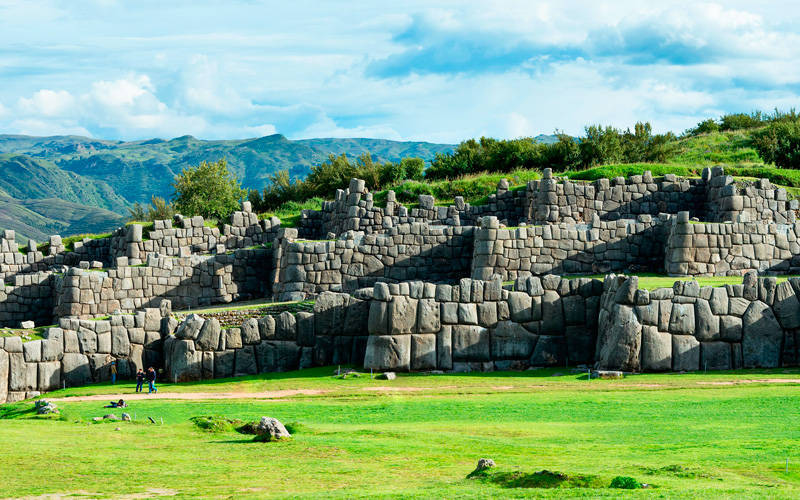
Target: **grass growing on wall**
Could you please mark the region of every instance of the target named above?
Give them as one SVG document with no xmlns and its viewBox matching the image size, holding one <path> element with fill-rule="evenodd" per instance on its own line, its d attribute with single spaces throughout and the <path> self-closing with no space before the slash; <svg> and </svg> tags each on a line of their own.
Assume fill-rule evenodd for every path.
<svg viewBox="0 0 800 500">
<path fill-rule="evenodd" d="M 619 475 L 652 485 L 652 490 L 627 492 L 624 498 L 796 498 L 800 493 L 800 430 L 790 422 L 800 411 L 796 369 L 715 373 L 641 375 L 619 380 L 587 380 L 585 374 L 565 374 L 565 369 L 435 376 L 401 375 L 396 381 L 332 377 L 335 366 L 312 370 L 180 385 L 161 385 L 159 392 L 240 393 L 244 399 L 130 400 L 128 411 L 137 421 L 93 423 L 91 419 L 115 410 L 102 409 L 105 400 L 134 390 L 131 383 L 70 389 L 48 395 L 108 394 L 99 401 L 58 401 L 62 416 L 35 417 L 31 401 L 0 406 L 0 440 L 4 443 L 2 497 L 46 495 L 115 496 L 136 493 L 146 496 L 265 498 L 523 498 L 619 498 L 623 492 L 609 487 Z M 263 416 L 276 417 L 295 431 L 292 440 L 260 444 L 229 426 L 200 427 L 197 421 L 253 421 Z M 466 479 L 480 457 L 492 458 L 497 464 L 491 475 L 503 480 Z M 314 391 L 294 396 L 283 394 L 271 400 L 258 399 L 268 392 L 295 389 Z M 545 469 L 544 479 L 567 476 L 571 481 L 538 481 L 534 475 Z"/>
</svg>

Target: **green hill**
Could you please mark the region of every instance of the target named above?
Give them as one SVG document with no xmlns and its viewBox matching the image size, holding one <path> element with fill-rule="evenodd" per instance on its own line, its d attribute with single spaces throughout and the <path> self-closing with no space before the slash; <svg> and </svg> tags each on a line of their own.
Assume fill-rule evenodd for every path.
<svg viewBox="0 0 800 500">
<path fill-rule="evenodd" d="M 20 235 L 40 239 L 44 233 L 75 231 L 84 232 L 90 227 L 103 232 L 114 228 L 130 206 L 136 202 L 147 203 L 153 195 L 169 198 L 172 193 L 171 181 L 182 169 L 206 161 L 214 161 L 225 157 L 229 166 L 242 181 L 242 187 L 259 189 L 265 187 L 269 175 L 280 170 L 288 170 L 292 176 L 303 177 L 310 171 L 311 166 L 324 160 L 330 154 L 346 154 L 353 158 L 369 151 L 377 161 L 397 161 L 406 156 L 418 156 L 428 161 L 438 153 L 453 151 L 453 146 L 423 142 L 402 142 L 377 139 L 315 139 L 292 141 L 279 134 L 253 139 L 208 141 L 185 136 L 169 140 L 157 139 L 130 142 L 102 140 L 76 136 L 37 137 L 16 135 L 0 135 L 0 195 L 6 195 L 3 204 L 4 217 L 0 217 L 0 228 L 16 229 Z M 52 211 L 41 205 L 31 214 L 29 205 L 32 200 L 47 200 L 47 206 L 54 206 L 53 201 L 72 202 L 102 211 L 89 211 L 93 216 L 80 222 L 69 217 L 58 218 L 58 211 Z M 21 217 L 17 223 L 10 214 Z"/>
</svg>

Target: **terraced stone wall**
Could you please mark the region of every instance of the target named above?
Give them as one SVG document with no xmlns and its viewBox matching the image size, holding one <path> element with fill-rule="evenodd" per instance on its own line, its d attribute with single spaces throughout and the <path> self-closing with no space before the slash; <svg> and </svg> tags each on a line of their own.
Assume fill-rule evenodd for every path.
<svg viewBox="0 0 800 500">
<path fill-rule="evenodd" d="M 223 303 L 267 296 L 272 292 L 268 287 L 272 255 L 272 249 L 260 248 L 236 250 L 229 254 L 218 254 L 213 256 L 169 257 L 158 257 L 151 255 L 145 266 L 121 266 L 100 272 L 71 268 L 57 283 L 54 305 L 54 317 L 88 317 L 112 313 L 116 311 L 131 312 L 157 303 L 164 298 L 170 299 L 176 308 L 183 309 L 218 303 Z"/>
<path fill-rule="evenodd" d="M 749 271 L 777 274 L 800 274 L 800 223 L 788 224 L 780 224 L 763 222 L 693 223 L 688 219 L 688 214 L 684 212 L 674 219 L 667 241 L 665 253 L 665 268 L 668 274 L 677 275 L 710 276 L 742 275 Z"/>
<path fill-rule="evenodd" d="M 138 368 L 159 367 L 163 366 L 161 332 L 169 329 L 170 303 L 162 302 L 161 308 L 151 308 L 129 315 L 112 315 L 109 319 L 95 320 L 62 319 L 57 327 L 48 328 L 43 334 L 44 339 L 24 342 L 20 337 L 0 337 L 0 402 L 11 402 L 36 396 L 41 393 L 65 387 L 83 386 L 90 383 L 111 380 L 111 361 L 117 361 L 118 379 L 131 379 Z"/>
<path fill-rule="evenodd" d="M 515 228 L 501 228 L 496 218 L 490 217 L 483 218 L 480 227 L 476 228 L 472 273 L 473 279 L 489 279 L 495 275 L 507 280 L 523 276 L 553 274 L 593 274 L 614 271 L 656 271 L 663 268 L 664 248 L 669 229 L 669 216 L 664 214 L 657 218 L 642 214 L 635 220 L 602 221 L 595 216 L 591 224 L 572 224 L 564 223 L 539 226 L 526 226 Z"/>
<path fill-rule="evenodd" d="M 280 300 L 298 300 L 327 291 L 351 291 L 370 286 L 379 281 L 397 282 L 424 278 L 431 281 L 451 281 L 469 275 L 472 256 L 473 230 L 472 226 L 435 226 L 417 223 L 395 226 L 380 234 L 366 234 L 349 232 L 339 239 L 320 241 L 297 240 L 297 231 L 286 228 L 280 235 L 275 256 L 274 274 L 272 284 L 275 297 Z"/>
<path fill-rule="evenodd" d="M 566 279 L 550 275 L 542 278 L 532 277 L 517 280 L 513 290 L 504 289 L 499 278 L 492 281 L 463 279 L 456 285 L 417 282 L 394 284 L 379 283 L 375 285 L 369 312 L 369 337 L 364 364 L 365 368 L 402 371 L 421 370 L 486 371 L 496 369 L 524 369 L 530 366 L 555 366 L 591 364 L 593 360 L 602 281 L 587 279 Z"/>
<path fill-rule="evenodd" d="M 611 276 L 605 280 L 599 320 L 596 360 L 598 368 L 631 371 L 686 371 L 746 368 L 772 368 L 782 366 L 796 366 L 800 361 L 798 357 L 798 333 L 800 329 L 800 302 L 798 298 L 800 280 L 794 278 L 778 284 L 775 278 L 757 278 L 755 273 L 748 273 L 743 284 L 720 287 L 700 287 L 696 281 L 676 282 L 674 287 L 650 291 L 639 289 L 637 277 Z"/>
</svg>

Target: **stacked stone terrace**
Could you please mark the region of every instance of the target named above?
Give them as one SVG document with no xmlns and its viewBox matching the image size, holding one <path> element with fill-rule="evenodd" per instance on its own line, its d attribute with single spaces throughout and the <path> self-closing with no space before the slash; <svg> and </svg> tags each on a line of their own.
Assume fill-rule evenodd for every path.
<svg viewBox="0 0 800 500">
<path fill-rule="evenodd" d="M 43 252 L 32 243 L 21 253 L 12 230 L 0 237 L 0 275 L 6 283 L 0 294 L 0 326 L 59 325 L 43 330 L 44 341 L 23 342 L 18 336 L 0 340 L 0 399 L 17 399 L 64 385 L 77 385 L 105 379 L 111 359 L 124 360 L 126 369 L 155 364 L 174 382 L 347 363 L 379 370 L 485 370 L 585 364 L 633 371 L 714 369 L 797 365 L 797 334 L 800 330 L 800 286 L 795 279 L 779 284 L 770 275 L 800 273 L 800 223 L 795 222 L 799 204 L 766 180 L 738 183 L 717 166 L 696 179 L 644 175 L 585 183 L 558 179 L 547 169 L 541 179 L 514 190 L 503 180 L 484 206 L 471 206 L 458 197 L 451 206 L 437 206 L 432 196 L 421 196 L 417 208 L 404 207 L 390 191 L 385 207 L 378 207 L 362 181 L 355 179 L 319 211 L 304 211 L 299 228 L 282 228 L 279 219 L 259 220 L 246 202 L 222 228 L 208 227 L 200 217 L 156 221 L 149 231 L 137 223 L 117 229 L 109 238 L 83 240 L 68 252 L 59 236 L 53 236 Z M 170 311 L 250 299 L 315 300 L 313 311 L 248 319 L 239 327 L 223 328 L 212 318 L 174 316 Z M 638 272 L 660 272 L 683 276 L 748 275 L 745 285 L 711 289 L 690 282 L 651 292 L 637 289 L 635 280 L 612 275 L 601 281 L 560 275 Z"/>
</svg>

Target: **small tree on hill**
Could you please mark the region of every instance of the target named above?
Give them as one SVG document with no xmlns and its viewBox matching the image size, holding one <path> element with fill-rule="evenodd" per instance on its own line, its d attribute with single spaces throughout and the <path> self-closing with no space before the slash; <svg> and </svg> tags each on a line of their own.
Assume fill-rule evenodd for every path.
<svg viewBox="0 0 800 500">
<path fill-rule="evenodd" d="M 199 166 L 186 168 L 180 174 L 176 176 L 172 185 L 175 190 L 173 197 L 174 205 L 177 211 L 187 216 L 201 215 L 206 218 L 214 217 L 221 220 L 226 218 L 240 206 L 240 200 L 247 194 L 240 186 L 239 181 L 228 168 L 226 160 L 222 159 L 216 162 L 201 162 Z"/>
</svg>

